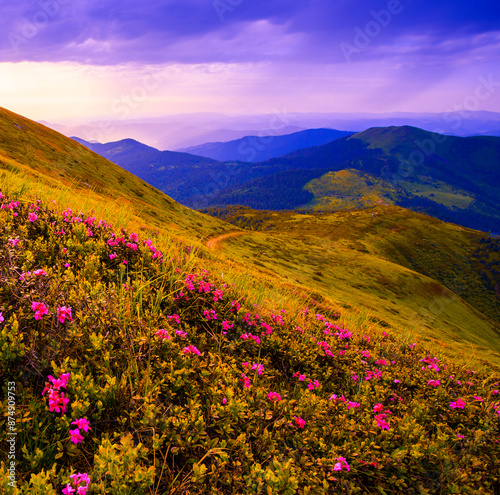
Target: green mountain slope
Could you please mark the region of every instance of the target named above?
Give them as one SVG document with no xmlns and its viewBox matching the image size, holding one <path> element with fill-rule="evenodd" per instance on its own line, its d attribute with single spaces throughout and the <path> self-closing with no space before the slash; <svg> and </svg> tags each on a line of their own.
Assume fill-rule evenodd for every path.
<svg viewBox="0 0 500 495">
<path fill-rule="evenodd" d="M 352 207 L 354 194 L 345 191 L 357 189 L 354 197 L 358 197 L 363 188 L 367 197 L 371 196 L 419 211 L 425 212 L 444 220 L 487 231 L 500 231 L 499 199 L 500 169 L 500 138 L 482 137 L 459 138 L 431 133 L 412 127 L 370 129 L 322 146 L 303 150 L 275 159 L 253 165 L 251 171 L 245 174 L 245 182 L 227 187 L 211 200 L 211 205 L 246 205 L 254 208 L 281 209 L 294 208 L 339 209 Z M 286 199 L 278 198 L 281 183 L 291 184 Z M 355 202 L 355 206 L 373 204 L 372 198 Z M 332 172 L 338 172 L 343 170 L 357 171 L 354 173 L 332 176 Z M 267 190 L 271 199 L 267 204 L 260 200 Z"/>
<path fill-rule="evenodd" d="M 203 210 L 242 228 L 252 229 L 248 235 L 227 239 L 227 250 L 254 261 L 257 265 L 276 274 L 284 274 L 291 279 L 308 286 L 348 307 L 364 308 L 377 320 L 390 326 L 403 327 L 419 332 L 426 338 L 436 338 L 452 346 L 457 345 L 465 347 L 471 343 L 482 346 L 483 350 L 494 349 L 495 360 L 500 357 L 500 296 L 492 281 L 498 273 L 498 260 L 491 259 L 482 267 L 490 276 L 482 274 L 475 255 L 485 241 L 494 242 L 481 232 L 466 229 L 397 207 L 380 205 L 366 210 L 337 212 L 333 214 L 299 214 L 295 212 L 281 212 L 257 211 L 242 207 Z M 500 242 L 488 248 L 491 255 L 500 247 Z"/>
<path fill-rule="evenodd" d="M 215 223 L 207 217 L 182 206 L 147 183 L 76 142 L 42 125 L 15 114 L 0 107 L 0 168 L 18 177 L 22 188 L 23 180 L 41 187 L 47 187 L 53 190 L 54 194 L 72 197 L 77 191 L 83 202 L 97 201 L 109 208 L 121 208 L 126 215 L 139 215 L 152 225 L 169 225 L 174 230 L 192 232 L 200 237 L 219 230 L 223 232 L 224 226 L 219 222 Z"/>
</svg>

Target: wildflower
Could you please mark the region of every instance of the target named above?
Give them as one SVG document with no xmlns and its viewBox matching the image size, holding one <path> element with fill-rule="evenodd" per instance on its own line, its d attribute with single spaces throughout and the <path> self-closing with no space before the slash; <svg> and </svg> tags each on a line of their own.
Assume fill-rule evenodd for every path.
<svg viewBox="0 0 500 495">
<path fill-rule="evenodd" d="M 441 385 L 440 381 L 438 380 L 429 380 L 427 384 L 427 386 L 431 386 L 435 388 Z"/>
<path fill-rule="evenodd" d="M 28 219 L 30 222 L 34 222 L 36 221 L 38 217 L 37 217 L 36 213 L 29 213 L 28 215 Z"/>
<path fill-rule="evenodd" d="M 183 353 L 188 354 L 192 353 L 197 355 L 201 355 L 201 353 L 194 345 L 190 345 L 183 348 L 182 351 Z"/>
<path fill-rule="evenodd" d="M 167 316 L 167 318 L 172 320 L 179 325 L 181 324 L 181 321 L 179 315 L 175 314 L 173 315 L 172 315 Z"/>
<path fill-rule="evenodd" d="M 213 309 L 211 310 L 204 310 L 203 313 L 204 317 L 209 320 L 212 319 L 216 320 L 217 318 L 217 314 Z"/>
<path fill-rule="evenodd" d="M 374 412 L 382 412 L 384 408 L 383 404 L 379 403 L 377 403 L 374 407 Z"/>
<path fill-rule="evenodd" d="M 60 323 L 65 323 L 66 318 L 70 320 L 71 321 L 73 320 L 72 316 L 71 307 L 68 307 L 65 306 L 57 308 L 57 317 Z"/>
<path fill-rule="evenodd" d="M 3 313 L 1 311 L 0 314 L 0 323 L 4 321 Z"/>
<path fill-rule="evenodd" d="M 40 320 L 44 317 L 43 316 L 49 313 L 48 310 L 47 306 L 43 303 L 37 302 L 33 302 L 31 306 L 31 308 L 35 314 L 34 317 L 36 320 Z"/>
<path fill-rule="evenodd" d="M 82 443 L 84 439 L 84 437 L 80 434 L 80 430 L 77 428 L 73 430 L 69 430 L 70 436 L 70 441 L 74 443 L 75 444 Z"/>
<path fill-rule="evenodd" d="M 71 486 L 71 483 L 68 483 L 62 491 L 63 495 L 72 495 L 74 492 L 78 495 L 87 495 L 88 489 L 91 482 L 90 478 L 87 473 L 76 473 L 72 475 L 69 475 L 76 489 Z"/>
<path fill-rule="evenodd" d="M 398 384 L 399 382 L 400 384 L 400 380 L 396 379 L 395 378 L 394 383 Z"/>
<path fill-rule="evenodd" d="M 52 412 L 62 413 L 66 413 L 67 407 L 68 402 L 69 404 L 69 398 L 65 397 L 64 393 L 58 391 L 60 390 L 49 389 L 48 393 L 49 401 L 49 411 Z"/>
<path fill-rule="evenodd" d="M 281 395 L 278 393 L 274 392 L 270 392 L 267 394 L 267 398 L 272 401 L 281 401 L 282 399 Z"/>
<path fill-rule="evenodd" d="M 20 239 L 8 239 L 8 245 L 12 247 L 17 247 L 20 241 L 18 240 Z"/>
<path fill-rule="evenodd" d="M 345 458 L 341 456 L 342 457 L 336 458 L 334 459 L 337 461 L 338 461 L 334 466 L 333 470 L 336 471 L 340 471 L 343 469 L 347 470 L 345 471 L 350 471 L 350 466 L 347 462 Z"/>
<path fill-rule="evenodd" d="M 296 426 L 302 429 L 305 427 L 306 423 L 306 421 L 302 418 L 299 416 L 294 416 L 295 427 Z M 292 426 L 294 425 L 292 424 L 291 424 Z"/>
<path fill-rule="evenodd" d="M 485 400 L 482 397 L 478 396 L 477 396 L 472 397 L 477 401 L 482 402 Z"/>
<path fill-rule="evenodd" d="M 64 373 L 57 379 L 56 379 L 51 375 L 48 376 L 49 382 L 51 383 L 51 387 L 57 390 L 61 388 L 67 388 L 67 384 L 69 380 L 70 376 L 70 373 Z"/>
<path fill-rule="evenodd" d="M 117 256 L 117 255 L 114 251 L 113 253 L 109 255 L 110 260 L 112 260 L 116 258 Z"/>
<path fill-rule="evenodd" d="M 457 408 L 464 409 L 466 405 L 466 402 L 461 399 L 459 399 L 455 402 L 451 402 L 449 405 L 449 407 L 453 408 Z"/>
<path fill-rule="evenodd" d="M 48 274 L 42 269 L 37 269 L 32 272 L 33 275 L 38 276 L 45 276 Z"/>
<path fill-rule="evenodd" d="M 216 302 L 219 300 L 223 301 L 223 291 L 219 290 L 215 290 L 214 292 L 214 296 L 213 301 Z"/>
<path fill-rule="evenodd" d="M 222 399 L 222 403 L 224 406 L 227 402 L 227 399 L 225 398 Z"/>
<path fill-rule="evenodd" d="M 179 329 L 178 328 L 175 332 L 177 336 L 182 337 L 180 338 L 185 339 L 187 336 L 187 332 L 183 331 Z"/>
<path fill-rule="evenodd" d="M 306 378 L 306 376 L 302 374 L 301 374 L 298 372 L 296 372 L 293 376 L 293 377 L 297 377 L 299 380 L 300 381 L 304 381 Z"/>
<path fill-rule="evenodd" d="M 139 239 L 137 234 L 135 233 L 131 233 L 129 237 L 129 241 L 130 240 L 135 243 L 137 243 Z"/>
<path fill-rule="evenodd" d="M 463 439 L 466 437 L 463 435 L 459 434 L 455 435 L 458 437 L 456 438 Z"/>
<path fill-rule="evenodd" d="M 349 401 L 347 402 L 348 410 L 350 410 L 352 408 L 356 408 L 360 407 L 360 403 L 355 402 L 351 401 Z"/>
<path fill-rule="evenodd" d="M 85 418 L 79 418 L 81 419 L 76 419 L 70 424 L 73 424 L 77 426 L 77 428 L 82 429 L 86 432 L 87 432 L 92 429 L 91 428 L 89 424 L 89 421 Z"/>
<path fill-rule="evenodd" d="M 389 423 L 385 420 L 386 416 L 386 414 L 382 413 L 383 414 L 376 415 L 374 419 L 377 421 L 377 425 L 382 429 L 390 430 L 389 429 Z"/>
<path fill-rule="evenodd" d="M 222 324 L 222 327 L 224 331 L 226 331 L 233 328 L 234 324 L 233 323 L 228 321 L 229 320 L 224 320 Z"/>
<path fill-rule="evenodd" d="M 387 366 L 390 364 L 384 359 L 380 359 L 376 361 L 375 360 L 375 364 L 383 366 Z"/>
<path fill-rule="evenodd" d="M 247 377 L 243 372 L 241 375 L 243 383 L 243 388 L 246 389 L 250 388 L 251 384 L 251 379 Z"/>
</svg>

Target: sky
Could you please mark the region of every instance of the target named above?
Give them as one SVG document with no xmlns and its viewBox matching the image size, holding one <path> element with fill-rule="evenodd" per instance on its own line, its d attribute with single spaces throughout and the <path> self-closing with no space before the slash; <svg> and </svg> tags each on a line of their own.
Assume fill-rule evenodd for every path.
<svg viewBox="0 0 500 495">
<path fill-rule="evenodd" d="M 0 0 L 0 106 L 36 120 L 57 121 L 81 121 L 100 118 L 126 119 L 198 112 L 218 112 L 230 114 L 266 114 L 285 109 L 289 112 L 445 112 L 462 109 L 500 111 L 500 3 L 496 0 L 477 2 L 457 0 L 41 0 Z"/>
</svg>

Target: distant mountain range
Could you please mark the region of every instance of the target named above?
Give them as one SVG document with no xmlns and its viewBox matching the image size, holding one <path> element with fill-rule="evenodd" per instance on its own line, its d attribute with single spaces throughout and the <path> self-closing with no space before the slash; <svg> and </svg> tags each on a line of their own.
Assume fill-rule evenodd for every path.
<svg viewBox="0 0 500 495">
<path fill-rule="evenodd" d="M 394 204 L 430 214 L 438 218 L 486 231 L 500 232 L 500 137 L 472 137 L 464 138 L 432 133 L 410 126 L 376 128 L 337 139 L 324 145 L 302 149 L 286 155 L 261 162 L 219 161 L 184 153 L 159 151 L 132 140 L 127 140 L 105 145 L 87 144 L 90 148 L 145 180 L 183 204 L 195 208 L 212 206 L 242 205 L 262 209 L 316 209 L 328 211 L 364 207 L 382 203 Z"/>
<path fill-rule="evenodd" d="M 264 133 L 260 136 L 247 136 L 240 139 L 227 142 L 214 142 L 177 150 L 179 151 L 207 157 L 220 161 L 227 161 L 236 160 L 250 162 L 264 161 L 273 158 L 279 157 L 297 150 L 325 144 L 339 138 L 351 135 L 354 132 L 341 131 L 330 129 L 309 129 L 290 134 L 278 136 L 273 134 L 272 132 Z"/>
<path fill-rule="evenodd" d="M 276 136 L 294 133 L 302 130 L 324 128 L 360 132 L 372 127 L 382 127 L 410 125 L 432 132 L 460 136 L 489 135 L 500 136 L 500 113 L 484 111 L 461 111 L 441 113 L 392 112 L 386 113 L 351 113 L 311 112 L 307 113 L 289 112 L 284 107 L 269 114 L 251 115 L 229 115 L 214 113 L 203 113 L 170 115 L 154 118 L 132 119 L 109 119 L 77 123 L 72 122 L 42 123 L 68 136 L 77 136 L 89 142 L 97 141 L 102 143 L 131 138 L 161 150 L 175 150 L 188 148 L 210 142 L 224 142 L 251 136 L 271 135 Z"/>
</svg>

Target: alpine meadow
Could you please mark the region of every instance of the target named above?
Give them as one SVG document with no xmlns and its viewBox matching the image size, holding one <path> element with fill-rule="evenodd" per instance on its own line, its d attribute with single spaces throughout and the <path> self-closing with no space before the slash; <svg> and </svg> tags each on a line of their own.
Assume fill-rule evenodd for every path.
<svg viewBox="0 0 500 495">
<path fill-rule="evenodd" d="M 351 2 L 256 0 L 105 0 L 24 0 L 2 6 L 0 57 L 0 495 L 500 495 L 500 93 L 500 4 L 487 0 L 479 5 L 464 1 L 356 0 Z"/>
</svg>

